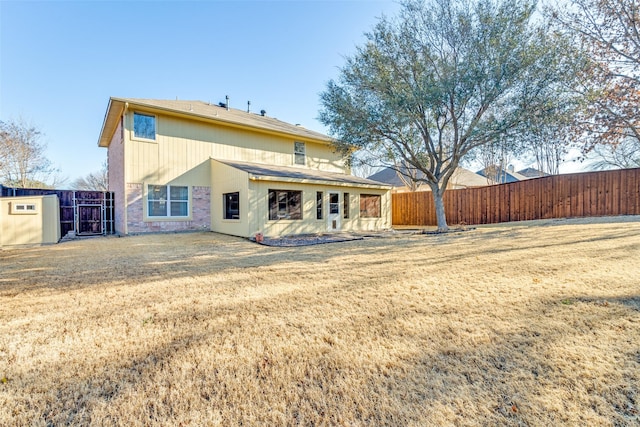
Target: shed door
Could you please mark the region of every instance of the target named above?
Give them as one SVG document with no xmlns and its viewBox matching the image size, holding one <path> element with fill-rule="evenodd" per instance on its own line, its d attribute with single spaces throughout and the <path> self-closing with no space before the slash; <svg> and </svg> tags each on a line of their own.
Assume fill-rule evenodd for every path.
<svg viewBox="0 0 640 427">
<path fill-rule="evenodd" d="M 102 234 L 102 205 L 78 205 L 78 234 Z"/>
<path fill-rule="evenodd" d="M 329 213 L 327 217 L 328 219 L 328 231 L 338 231 L 341 229 L 340 200 L 340 194 L 336 192 L 329 192 Z"/>
</svg>

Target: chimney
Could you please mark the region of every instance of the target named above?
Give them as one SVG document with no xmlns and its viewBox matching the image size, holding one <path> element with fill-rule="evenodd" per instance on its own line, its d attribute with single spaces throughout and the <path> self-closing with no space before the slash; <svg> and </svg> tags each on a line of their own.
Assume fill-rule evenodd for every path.
<svg viewBox="0 0 640 427">
<path fill-rule="evenodd" d="M 263 116 L 265 116 L 267 112 L 263 109 L 263 110 L 260 111 L 261 116 L 265 117 Z"/>
<path fill-rule="evenodd" d="M 250 108 L 251 102 L 249 101 L 247 101 L 247 113 L 250 113 Z"/>
<path fill-rule="evenodd" d="M 226 108 L 228 112 L 229 109 L 229 97 L 230 96 L 226 95 Z"/>
</svg>

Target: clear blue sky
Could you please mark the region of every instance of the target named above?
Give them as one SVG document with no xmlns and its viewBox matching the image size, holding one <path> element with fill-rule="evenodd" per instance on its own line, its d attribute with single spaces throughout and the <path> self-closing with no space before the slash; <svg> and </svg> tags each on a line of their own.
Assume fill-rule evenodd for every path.
<svg viewBox="0 0 640 427">
<path fill-rule="evenodd" d="M 231 107 L 245 109 L 249 99 L 253 111 L 266 110 L 270 116 L 322 132 L 326 131 L 318 121 L 319 96 L 329 80 L 336 77 L 345 57 L 352 54 L 382 14 L 394 16 L 400 5 L 391 1 L 185 1 L 158 2 L 152 1 L 122 2 L 100 1 L 0 1 L 0 120 L 23 117 L 45 133 L 48 157 L 70 181 L 99 169 L 106 158 L 106 150 L 96 147 L 109 96 L 137 98 L 184 99 L 220 102 L 229 94 Z"/>
</svg>

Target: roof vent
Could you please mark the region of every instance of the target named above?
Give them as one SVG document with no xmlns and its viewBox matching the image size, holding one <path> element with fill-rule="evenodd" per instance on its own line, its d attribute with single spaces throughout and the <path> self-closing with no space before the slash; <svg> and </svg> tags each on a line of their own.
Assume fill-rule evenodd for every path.
<svg viewBox="0 0 640 427">
<path fill-rule="evenodd" d="M 265 111 L 264 109 L 260 111 L 261 116 L 264 116 L 262 117 L 266 116 L 266 112 L 267 114 L 266 109 Z"/>
</svg>

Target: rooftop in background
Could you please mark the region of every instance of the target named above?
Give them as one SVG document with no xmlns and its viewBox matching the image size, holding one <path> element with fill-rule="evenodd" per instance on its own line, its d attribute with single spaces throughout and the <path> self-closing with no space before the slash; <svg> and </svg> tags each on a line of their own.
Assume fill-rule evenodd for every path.
<svg viewBox="0 0 640 427">
<path fill-rule="evenodd" d="M 454 172 L 450 179 L 448 188 L 453 189 L 459 188 L 478 187 L 496 184 L 491 180 L 459 166 Z M 391 168 L 385 168 L 375 174 L 371 175 L 368 179 L 384 183 L 399 188 L 407 187 L 406 185 L 399 176 L 397 171 Z M 416 176 L 420 179 L 424 178 L 424 174 L 420 171 L 416 171 Z M 420 187 L 423 189 L 430 189 L 427 184 L 421 183 Z"/>
<path fill-rule="evenodd" d="M 529 179 L 529 177 L 519 174 L 521 173 L 516 172 L 510 167 L 507 169 L 499 169 L 497 172 L 496 167 L 488 167 L 483 169 L 476 172 L 479 175 L 485 177 L 489 177 L 496 180 L 498 184 L 499 183 L 507 183 L 521 181 Z"/>
<path fill-rule="evenodd" d="M 109 103 L 101 131 L 98 146 L 107 147 L 116 128 L 122 112 L 127 108 L 147 109 L 166 112 L 175 115 L 189 116 L 197 120 L 204 120 L 230 126 L 250 128 L 259 132 L 283 134 L 304 140 L 312 140 L 318 142 L 331 143 L 332 139 L 326 135 L 267 116 L 266 112 L 259 114 L 238 109 L 228 108 L 223 104 L 214 104 L 201 101 L 122 98 L 111 97 Z"/>
<path fill-rule="evenodd" d="M 516 172 L 519 174 L 528 178 L 535 178 L 547 176 L 551 175 L 547 173 L 536 169 L 534 168 L 529 167 Z"/>
</svg>

